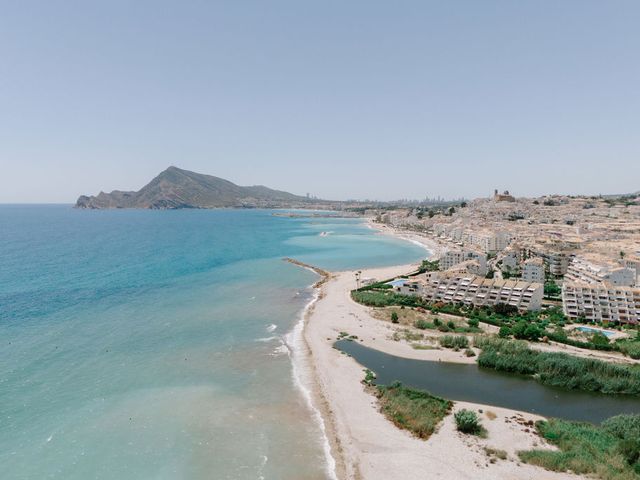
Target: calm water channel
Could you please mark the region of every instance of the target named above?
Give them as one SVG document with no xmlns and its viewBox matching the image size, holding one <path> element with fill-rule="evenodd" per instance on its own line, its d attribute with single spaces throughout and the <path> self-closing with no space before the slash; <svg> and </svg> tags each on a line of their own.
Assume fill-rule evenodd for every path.
<svg viewBox="0 0 640 480">
<path fill-rule="evenodd" d="M 474 364 L 470 365 L 399 358 L 364 346 L 356 342 L 343 340 L 335 343 L 337 348 L 349 354 L 362 365 L 376 373 L 378 384 L 387 385 L 395 381 L 417 388 L 423 389 L 433 394 L 452 400 L 466 401 L 514 409 L 538 414 L 544 416 L 597 423 L 609 417 L 623 413 L 640 413 L 640 398 L 628 396 L 617 396 L 567 390 L 545 386 L 531 378 L 483 369 Z"/>
</svg>

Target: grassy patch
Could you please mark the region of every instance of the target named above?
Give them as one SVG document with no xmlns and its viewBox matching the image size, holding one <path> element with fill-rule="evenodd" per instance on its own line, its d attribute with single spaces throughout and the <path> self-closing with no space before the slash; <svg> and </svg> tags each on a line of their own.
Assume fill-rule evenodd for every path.
<svg viewBox="0 0 640 480">
<path fill-rule="evenodd" d="M 574 422 L 555 419 L 547 421 L 536 422 L 536 427 L 541 435 L 550 443 L 556 445 L 560 451 L 536 450 L 517 452 L 522 461 L 554 471 L 571 471 L 581 475 L 591 474 L 604 480 L 628 480 L 640 478 L 620 451 L 621 440 L 601 427 L 586 423 Z"/>
<path fill-rule="evenodd" d="M 537 380 L 544 384 L 569 389 L 599 392 L 610 394 L 621 394 L 640 395 L 640 370 L 624 365 L 613 364 L 599 360 L 576 357 L 564 353 L 542 352 L 529 349 L 524 342 L 476 338 L 476 345 L 483 350 L 478 358 L 478 366 L 485 368 L 491 368 L 496 370 L 528 375 L 534 375 Z"/>
<path fill-rule="evenodd" d="M 506 460 L 508 456 L 506 451 L 489 447 L 484 447 L 484 450 L 486 454 L 490 459 L 491 463 L 494 463 L 496 459 L 505 460 Z"/>
<path fill-rule="evenodd" d="M 381 410 L 387 418 L 393 422 L 397 427 L 408 430 L 420 438 L 426 439 L 435 432 L 438 425 L 450 411 L 452 407 L 452 402 L 432 395 L 427 392 L 407 387 L 397 382 L 389 386 L 377 386 L 377 396 L 381 406 Z"/>
<path fill-rule="evenodd" d="M 351 292 L 352 298 L 357 302 L 367 306 L 378 307 L 394 306 L 392 305 L 415 307 L 425 305 L 422 299 L 416 296 L 411 296 L 399 294 L 386 290 L 382 291 L 368 290 L 355 290 Z"/>
<path fill-rule="evenodd" d="M 440 350 L 438 349 L 440 348 L 429 345 L 426 345 L 418 343 L 412 343 L 411 346 L 413 349 L 418 350 Z"/>
</svg>

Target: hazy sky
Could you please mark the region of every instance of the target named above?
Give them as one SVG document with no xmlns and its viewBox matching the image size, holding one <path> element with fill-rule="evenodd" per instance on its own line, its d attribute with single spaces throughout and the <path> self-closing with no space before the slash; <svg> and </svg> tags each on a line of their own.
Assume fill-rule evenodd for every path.
<svg viewBox="0 0 640 480">
<path fill-rule="evenodd" d="M 255 1 L 54 1 L 0 1 L 0 202 L 74 202 L 78 195 L 140 187 L 170 165 L 219 176 L 243 185 L 257 184 L 331 199 L 487 196 L 494 188 L 509 189 L 517 195 L 552 193 L 616 193 L 640 190 L 640 2 L 636 0 L 373 1 L 329 0 Z"/>
</svg>

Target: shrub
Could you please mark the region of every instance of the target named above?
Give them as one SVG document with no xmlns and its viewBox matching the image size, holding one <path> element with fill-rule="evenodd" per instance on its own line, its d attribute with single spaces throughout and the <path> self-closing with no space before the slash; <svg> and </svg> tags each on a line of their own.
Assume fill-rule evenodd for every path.
<svg viewBox="0 0 640 480">
<path fill-rule="evenodd" d="M 415 321 L 414 326 L 419 329 L 423 330 L 425 329 L 432 328 L 432 326 L 430 323 L 423 319 L 419 319 Z"/>
<path fill-rule="evenodd" d="M 456 329 L 455 328 L 455 323 L 452 321 L 448 321 L 447 323 L 447 327 L 452 330 Z"/>
<path fill-rule="evenodd" d="M 465 351 L 465 356 L 468 357 L 474 357 L 476 355 L 474 351 L 472 349 L 468 348 Z"/>
<path fill-rule="evenodd" d="M 609 341 L 605 334 L 599 332 L 595 332 L 592 336 L 591 341 L 594 345 L 609 345 Z"/>
<path fill-rule="evenodd" d="M 481 426 L 478 417 L 476 413 L 470 410 L 462 409 L 454 414 L 455 421 L 457 430 L 463 433 L 470 434 L 477 434 L 481 432 Z"/>
<path fill-rule="evenodd" d="M 365 377 L 363 381 L 366 385 L 373 385 L 375 384 L 376 374 L 372 371 L 368 369 L 364 369 L 365 375 Z"/>
<path fill-rule="evenodd" d="M 442 322 L 441 321 L 440 319 L 436 318 L 435 318 L 433 323 L 434 323 L 435 326 L 440 326 Z"/>
<path fill-rule="evenodd" d="M 478 328 L 479 326 L 479 320 L 477 319 L 472 318 L 468 320 L 468 326 L 472 328 Z"/>
<path fill-rule="evenodd" d="M 640 415 L 636 414 L 623 414 L 608 418 L 602 424 L 604 430 L 618 438 L 623 439 L 640 439 Z"/>
<path fill-rule="evenodd" d="M 444 335 L 446 336 L 440 337 L 439 341 L 440 345 L 446 348 L 458 348 L 456 349 L 468 348 L 469 342 L 466 336 L 460 336 Z"/>
<path fill-rule="evenodd" d="M 525 462 L 555 471 L 570 471 L 579 475 L 587 475 L 609 480 L 629 480 L 637 477 L 627 460 L 635 457 L 633 444 L 625 444 L 602 428 L 588 423 L 574 422 L 555 419 L 535 423 L 537 430 L 546 440 L 558 447 L 559 451 L 541 450 L 518 452 L 519 457 Z"/>
<path fill-rule="evenodd" d="M 403 386 L 398 381 L 389 386 L 378 386 L 377 396 L 380 403 L 382 412 L 398 427 L 410 431 L 420 438 L 426 439 L 433 433 L 440 422 L 449 412 L 452 406 L 452 402 L 432 395 L 427 392 Z"/>
<path fill-rule="evenodd" d="M 507 338 L 511 336 L 511 330 L 508 326 L 504 325 L 500 327 L 499 332 L 498 334 L 500 338 Z"/>
<path fill-rule="evenodd" d="M 621 352 L 630 357 L 634 359 L 640 359 L 640 342 L 634 341 L 622 341 L 617 343 L 618 346 Z"/>
<path fill-rule="evenodd" d="M 399 320 L 397 312 L 393 311 L 391 314 L 391 322 L 395 324 L 399 323 Z"/>
</svg>

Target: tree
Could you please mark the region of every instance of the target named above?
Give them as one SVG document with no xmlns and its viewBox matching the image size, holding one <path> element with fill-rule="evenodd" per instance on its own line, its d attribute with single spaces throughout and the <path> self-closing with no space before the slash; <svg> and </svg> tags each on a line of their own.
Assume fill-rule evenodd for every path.
<svg viewBox="0 0 640 480">
<path fill-rule="evenodd" d="M 497 303 L 494 307 L 494 311 L 498 314 L 510 316 L 518 312 L 518 310 L 516 306 L 508 304 L 502 303 Z"/>
<path fill-rule="evenodd" d="M 544 295 L 547 296 L 558 296 L 561 292 L 561 290 L 559 286 L 553 281 L 549 281 L 544 284 Z"/>
<path fill-rule="evenodd" d="M 538 341 L 542 334 L 542 333 L 541 329 L 536 325 L 534 324 L 530 324 L 525 328 L 524 333 L 524 338 L 530 341 Z"/>
<path fill-rule="evenodd" d="M 511 330 L 508 326 L 504 325 L 502 326 L 501 326 L 499 330 L 499 334 L 498 334 L 500 338 L 507 338 L 511 336 Z"/>
<path fill-rule="evenodd" d="M 448 211 L 449 215 L 453 215 L 455 212 L 456 211 L 454 207 L 450 207 Z"/>
<path fill-rule="evenodd" d="M 523 320 L 522 320 L 518 322 L 511 328 L 511 332 L 516 339 L 524 339 L 525 337 L 525 332 L 527 327 L 527 323 Z"/>
</svg>

